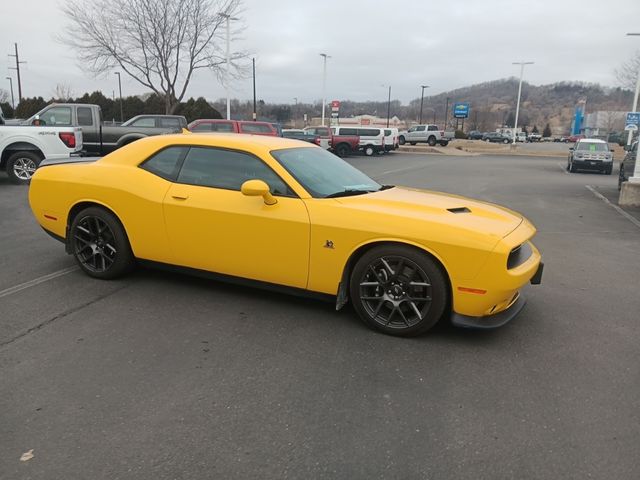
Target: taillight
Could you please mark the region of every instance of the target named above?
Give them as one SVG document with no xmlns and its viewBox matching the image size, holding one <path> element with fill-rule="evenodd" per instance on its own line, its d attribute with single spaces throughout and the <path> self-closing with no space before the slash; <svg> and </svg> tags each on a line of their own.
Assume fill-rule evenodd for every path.
<svg viewBox="0 0 640 480">
<path fill-rule="evenodd" d="M 320 137 L 315 137 L 314 142 L 315 144 L 319 146 L 321 145 L 321 141 Z"/>
<path fill-rule="evenodd" d="M 76 144 L 75 133 L 71 132 L 59 132 L 59 137 L 64 144 L 69 148 L 75 148 Z"/>
</svg>

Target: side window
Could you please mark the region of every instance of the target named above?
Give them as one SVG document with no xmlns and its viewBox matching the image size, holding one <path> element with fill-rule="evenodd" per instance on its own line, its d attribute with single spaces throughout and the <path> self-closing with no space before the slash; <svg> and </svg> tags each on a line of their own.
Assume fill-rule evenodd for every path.
<svg viewBox="0 0 640 480">
<path fill-rule="evenodd" d="M 159 126 L 165 128 L 180 128 L 181 126 L 180 119 L 176 118 L 159 118 Z"/>
<path fill-rule="evenodd" d="M 211 123 L 210 125 L 211 131 L 220 132 L 228 132 L 232 133 L 234 132 L 234 128 L 232 123 L 226 122 L 221 122 L 219 123 Z"/>
<path fill-rule="evenodd" d="M 438 129 L 438 127 L 434 125 L 430 125 L 429 127 L 428 125 L 428 131 L 437 131 Z"/>
<path fill-rule="evenodd" d="M 340 134 L 342 135 L 357 136 L 358 134 L 358 130 L 354 128 L 342 128 L 341 126 L 340 130 Z"/>
<path fill-rule="evenodd" d="M 155 127 L 155 118 L 151 117 L 144 117 L 134 121 L 131 125 L 131 126 L 140 127 Z"/>
<path fill-rule="evenodd" d="M 243 183 L 248 180 L 255 179 L 263 180 L 269 185 L 271 193 L 282 195 L 291 195 L 288 187 L 270 168 L 257 158 L 245 153 L 214 148 L 192 147 L 187 154 L 177 180 L 180 183 L 239 191 Z"/>
<path fill-rule="evenodd" d="M 77 112 L 78 126 L 93 126 L 92 112 L 90 108 L 86 107 L 77 107 Z"/>
<path fill-rule="evenodd" d="M 155 154 L 140 165 L 141 168 L 160 177 L 170 181 L 175 181 L 177 177 L 181 162 L 189 147 L 180 147 L 176 146 L 163 149 Z"/>
<path fill-rule="evenodd" d="M 210 132 L 212 131 L 211 124 L 205 123 L 200 123 L 193 126 L 190 130 L 193 132 Z"/>
<path fill-rule="evenodd" d="M 384 130 L 384 135 L 386 136 L 390 136 L 392 134 L 391 130 Z"/>
<path fill-rule="evenodd" d="M 418 126 L 416 127 L 416 131 L 425 131 L 425 127 L 423 124 L 422 126 Z"/>
<path fill-rule="evenodd" d="M 52 107 L 41 115 L 40 116 L 40 120 L 47 126 L 71 126 L 71 107 Z"/>
<path fill-rule="evenodd" d="M 416 131 L 416 127 L 411 127 L 410 129 L 409 127 L 408 133 L 410 133 Z"/>
<path fill-rule="evenodd" d="M 269 126 L 264 124 L 248 123 L 241 123 L 241 131 L 244 133 L 264 133 L 271 134 L 273 131 Z"/>
</svg>

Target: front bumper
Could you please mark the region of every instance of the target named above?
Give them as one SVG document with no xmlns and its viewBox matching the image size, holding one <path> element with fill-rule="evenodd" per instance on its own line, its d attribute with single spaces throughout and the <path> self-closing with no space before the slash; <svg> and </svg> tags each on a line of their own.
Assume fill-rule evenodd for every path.
<svg viewBox="0 0 640 480">
<path fill-rule="evenodd" d="M 581 170 L 591 170 L 602 171 L 607 170 L 612 168 L 613 163 L 612 161 L 592 160 L 579 160 L 574 158 L 572 162 L 574 167 Z"/>
<path fill-rule="evenodd" d="M 451 319 L 452 324 L 456 327 L 474 329 L 493 329 L 498 328 L 504 325 L 514 318 L 522 309 L 526 303 L 526 299 L 519 293 L 514 302 L 506 309 L 494 315 L 489 315 L 481 317 L 474 317 L 453 313 Z"/>
</svg>

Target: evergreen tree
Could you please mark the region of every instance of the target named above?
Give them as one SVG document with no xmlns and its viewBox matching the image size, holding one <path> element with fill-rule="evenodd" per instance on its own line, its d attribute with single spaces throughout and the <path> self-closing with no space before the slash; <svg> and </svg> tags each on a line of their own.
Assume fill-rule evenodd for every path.
<svg viewBox="0 0 640 480">
<path fill-rule="evenodd" d="M 550 125 L 547 123 L 543 131 L 542 137 L 551 137 L 551 132 Z"/>
<path fill-rule="evenodd" d="M 532 133 L 534 134 L 538 134 L 539 132 L 537 126 L 538 125 L 534 125 L 533 130 L 532 128 Z"/>
</svg>

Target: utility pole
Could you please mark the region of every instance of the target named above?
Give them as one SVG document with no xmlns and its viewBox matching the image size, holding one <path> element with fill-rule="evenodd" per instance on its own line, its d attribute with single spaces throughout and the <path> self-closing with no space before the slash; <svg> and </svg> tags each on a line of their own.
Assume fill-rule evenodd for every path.
<svg viewBox="0 0 640 480">
<path fill-rule="evenodd" d="M 297 124 L 296 121 L 298 108 L 297 106 L 298 102 L 298 98 L 296 97 L 294 97 L 294 108 L 293 117 L 294 115 L 293 124 L 293 125 L 295 129 Z"/>
<path fill-rule="evenodd" d="M 8 67 L 17 71 L 18 90 L 19 102 L 19 103 L 22 102 L 22 90 L 21 83 L 20 68 L 20 64 L 27 63 L 24 61 L 20 61 L 19 58 L 17 43 L 14 43 L 15 50 L 15 54 L 11 54 L 8 56 L 15 57 L 16 67 Z"/>
<path fill-rule="evenodd" d="M 429 88 L 429 86 L 427 85 L 421 85 L 421 90 L 422 88 L 421 95 L 421 102 L 420 107 L 419 124 L 422 124 L 422 116 L 423 108 L 424 92 L 425 88 Z M 434 124 L 435 122 L 435 108 L 434 110 Z"/>
<path fill-rule="evenodd" d="M 443 130 L 446 130 L 448 121 L 448 112 L 450 97 L 446 97 L 446 102 L 444 119 L 444 123 Z"/>
<path fill-rule="evenodd" d="M 387 116 L 387 120 L 386 127 L 389 128 L 390 120 L 390 112 L 391 94 L 391 86 L 389 86 L 388 89 L 388 101 Z"/>
<path fill-rule="evenodd" d="M 226 19 L 226 70 L 225 74 L 226 100 L 226 116 L 227 120 L 230 120 L 230 62 L 231 58 L 230 49 L 230 20 L 238 20 L 237 18 L 233 17 L 226 13 L 220 13 L 220 17 L 221 16 Z"/>
<path fill-rule="evenodd" d="M 325 124 L 325 116 L 326 96 L 326 69 L 327 59 L 332 57 L 324 53 L 319 53 L 323 58 L 323 76 L 322 99 L 322 126 L 326 125 Z"/>
<path fill-rule="evenodd" d="M 121 74 L 122 73 L 118 72 L 113 73 L 118 76 L 119 93 L 120 111 L 120 120 L 121 124 L 124 120 L 123 119 L 123 101 L 122 97 L 121 78 Z"/>
<path fill-rule="evenodd" d="M 252 58 L 253 72 L 253 112 L 252 116 L 254 121 L 258 120 L 257 119 L 257 114 L 256 93 L 256 77 L 255 62 L 255 58 L 256 57 Z"/>
<path fill-rule="evenodd" d="M 10 88 L 12 103 L 12 107 L 15 112 L 14 90 L 13 92 L 13 88 L 12 79 L 9 75 L 5 78 L 8 79 L 10 83 Z M 15 116 L 15 113 L 14 114 Z"/>
<path fill-rule="evenodd" d="M 512 144 L 515 145 L 516 141 L 516 132 L 518 120 L 520 104 L 523 76 L 525 64 L 526 65 L 534 64 L 534 62 L 513 62 L 514 65 L 520 65 L 521 67 L 520 77 L 519 84 L 516 111 L 514 125 L 512 133 Z"/>
</svg>

